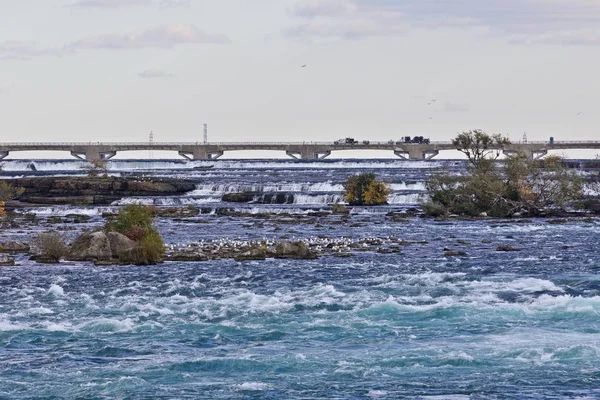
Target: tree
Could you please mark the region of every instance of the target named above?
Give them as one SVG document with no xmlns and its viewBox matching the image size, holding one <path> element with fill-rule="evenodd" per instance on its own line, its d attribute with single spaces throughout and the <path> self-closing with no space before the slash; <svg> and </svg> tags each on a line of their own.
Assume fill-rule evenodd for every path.
<svg viewBox="0 0 600 400">
<path fill-rule="evenodd" d="M 344 186 L 344 190 L 343 194 L 345 200 L 349 205 L 368 206 L 382 205 L 387 204 L 387 198 L 392 191 L 386 183 L 376 179 L 376 176 L 372 173 L 364 173 L 348 177 L 346 184 Z"/>
<path fill-rule="evenodd" d="M 496 160 L 500 155 L 500 149 L 505 145 L 510 144 L 510 140 L 500 134 L 488 134 L 480 130 L 472 130 L 460 134 L 452 140 L 452 144 L 460 151 L 466 155 L 473 166 L 477 166 L 480 162 L 488 156 L 493 154 Z"/>
<path fill-rule="evenodd" d="M 533 216 L 539 215 L 549 210 L 564 209 L 570 204 L 574 204 L 583 198 L 583 187 L 581 179 L 574 171 L 567 169 L 561 157 L 551 156 L 543 160 L 532 160 L 522 153 L 499 165 L 492 160 L 482 159 L 463 176 L 454 176 L 443 174 L 433 176 L 425 185 L 430 199 L 423 206 L 425 213 L 434 216 L 453 214 L 477 216 L 483 214 L 498 217 L 507 217 L 518 213 Z"/>
<path fill-rule="evenodd" d="M 108 168 L 106 160 L 93 160 L 88 164 L 84 165 L 80 168 L 86 171 L 89 177 L 97 177 L 101 175 L 105 177 L 109 176 L 108 175 Z"/>
</svg>

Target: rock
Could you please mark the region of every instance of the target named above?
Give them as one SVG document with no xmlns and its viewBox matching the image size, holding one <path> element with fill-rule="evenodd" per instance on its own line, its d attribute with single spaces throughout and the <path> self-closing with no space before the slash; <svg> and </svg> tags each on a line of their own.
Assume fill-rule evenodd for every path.
<svg viewBox="0 0 600 400">
<path fill-rule="evenodd" d="M 100 230 L 96 232 L 89 232 L 81 235 L 74 241 L 66 258 L 72 261 L 83 261 L 110 260 L 112 257 L 111 244 L 106 234 Z"/>
<path fill-rule="evenodd" d="M 292 259 L 313 259 L 317 258 L 317 254 L 310 249 L 308 245 L 303 242 L 279 242 L 275 247 L 275 257 L 283 259 L 287 258 Z"/>
<path fill-rule="evenodd" d="M 99 204 L 106 205 L 123 197 L 138 196 L 163 196 L 181 194 L 195 189 L 195 183 L 189 181 L 173 179 L 144 179 L 113 177 L 29 177 L 10 180 L 12 183 L 25 189 L 24 193 L 17 199 L 22 202 L 41 204 L 71 204 L 86 205 Z M 79 218 L 76 222 L 85 222 Z"/>
<path fill-rule="evenodd" d="M 180 261 L 184 262 L 195 261 L 207 261 L 210 259 L 202 250 L 198 249 L 185 249 L 171 254 L 166 257 L 166 261 Z"/>
<path fill-rule="evenodd" d="M 238 255 L 234 258 L 236 261 L 257 260 L 265 260 L 266 258 L 266 250 L 262 248 L 255 248 Z"/>
<path fill-rule="evenodd" d="M 349 208 L 342 204 L 332 204 L 331 207 L 332 214 L 337 215 L 349 215 L 350 213 L 350 208 Z"/>
<path fill-rule="evenodd" d="M 461 256 L 463 257 L 468 255 L 466 252 L 462 251 L 455 251 L 449 250 L 444 252 L 444 256 L 448 257 L 451 256 Z"/>
<path fill-rule="evenodd" d="M 10 242 L 0 243 L 0 253 L 29 253 L 30 251 L 30 246 L 27 244 L 22 242 L 12 241 Z"/>
<path fill-rule="evenodd" d="M 566 219 L 552 219 L 547 221 L 548 224 L 567 224 L 568 222 L 568 220 Z"/>
<path fill-rule="evenodd" d="M 0 254 L 0 266 L 13 266 L 15 265 L 15 261 L 14 258 L 8 257 L 8 256 L 4 254 Z"/>
<path fill-rule="evenodd" d="M 513 252 L 520 251 L 520 249 L 509 245 L 501 245 L 496 248 L 496 251 L 507 252 Z"/>
<path fill-rule="evenodd" d="M 64 218 L 69 220 L 73 223 L 84 223 L 88 222 L 91 218 L 89 215 L 81 214 L 67 214 Z"/>
<path fill-rule="evenodd" d="M 239 193 L 227 193 L 222 196 L 222 200 L 223 202 L 246 203 L 250 202 L 254 200 L 254 193 L 250 192 L 243 192 Z"/>
<path fill-rule="evenodd" d="M 478 215 L 481 217 L 488 217 L 488 216 L 487 212 L 483 212 Z"/>
<path fill-rule="evenodd" d="M 117 257 L 121 254 L 128 252 L 136 247 L 136 242 L 130 239 L 126 236 L 120 233 L 116 232 L 109 232 L 107 235 L 110 244 L 110 248 L 112 256 Z"/>
</svg>

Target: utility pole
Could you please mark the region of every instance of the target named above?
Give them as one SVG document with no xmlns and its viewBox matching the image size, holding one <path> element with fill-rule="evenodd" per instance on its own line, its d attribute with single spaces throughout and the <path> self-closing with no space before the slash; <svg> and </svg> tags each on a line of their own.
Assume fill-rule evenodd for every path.
<svg viewBox="0 0 600 400">
<path fill-rule="evenodd" d="M 154 135 L 152 130 L 149 135 L 149 142 L 150 146 L 152 146 L 154 142 Z M 152 159 L 153 157 L 153 152 L 152 147 L 149 151 L 149 158 Z"/>
<path fill-rule="evenodd" d="M 204 123 L 204 144 L 208 143 L 208 127 L 207 123 Z"/>
</svg>

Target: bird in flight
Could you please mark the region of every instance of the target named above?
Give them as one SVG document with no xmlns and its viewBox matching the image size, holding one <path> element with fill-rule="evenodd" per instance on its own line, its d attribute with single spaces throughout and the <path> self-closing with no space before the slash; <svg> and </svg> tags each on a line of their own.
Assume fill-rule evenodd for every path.
<svg viewBox="0 0 600 400">
<path fill-rule="evenodd" d="M 580 112 L 575 115 L 578 116 L 582 114 L 582 112 Z"/>
<path fill-rule="evenodd" d="M 304 68 L 308 65 L 305 64 L 300 67 L 303 68 Z"/>
</svg>

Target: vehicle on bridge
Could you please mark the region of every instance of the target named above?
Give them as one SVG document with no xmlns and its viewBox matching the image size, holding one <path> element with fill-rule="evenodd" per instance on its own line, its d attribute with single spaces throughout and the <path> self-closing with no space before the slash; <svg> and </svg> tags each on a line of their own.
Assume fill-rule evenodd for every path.
<svg viewBox="0 0 600 400">
<path fill-rule="evenodd" d="M 335 141 L 334 143 L 335 145 L 344 144 L 356 144 L 360 143 L 353 138 L 346 138 L 344 139 L 340 139 Z"/>
<path fill-rule="evenodd" d="M 416 136 L 411 139 L 411 137 L 406 135 L 403 139 L 403 143 L 406 144 L 430 144 L 430 140 L 429 138 L 425 138 L 422 136 Z"/>
</svg>

